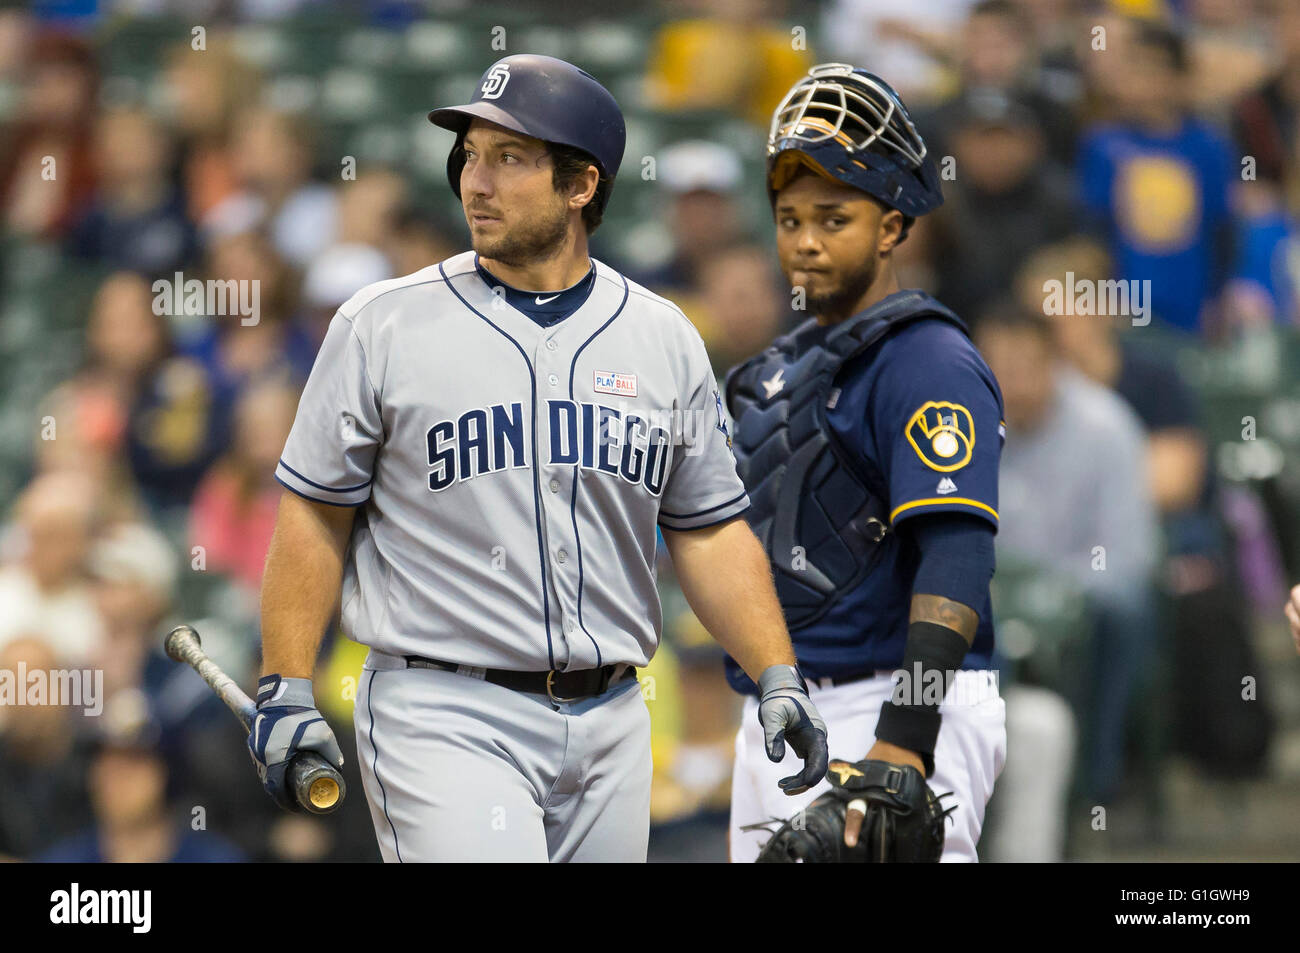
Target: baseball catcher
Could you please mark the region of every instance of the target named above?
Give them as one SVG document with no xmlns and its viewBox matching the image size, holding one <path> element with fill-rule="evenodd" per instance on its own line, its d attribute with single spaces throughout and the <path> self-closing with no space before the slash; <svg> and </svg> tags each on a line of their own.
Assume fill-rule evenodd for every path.
<svg viewBox="0 0 1300 953">
<path fill-rule="evenodd" d="M 728 374 L 724 396 L 735 423 L 734 453 L 752 505 L 744 516 L 767 551 L 802 676 L 834 742 L 829 778 L 800 796 L 798 814 L 768 793 L 781 768 L 771 766 L 754 716 L 763 694 L 734 663 L 727 668 L 730 684 L 750 697 L 737 740 L 730 849 L 735 861 L 974 861 L 983 814 L 1005 756 L 1004 708 L 990 664 L 994 640 L 988 590 L 994 567 L 998 465 L 1004 433 L 1001 392 L 958 315 L 924 292 L 900 288 L 893 256 L 914 222 L 943 203 L 938 172 L 900 97 L 882 78 L 847 64 L 822 64 L 792 88 L 774 112 L 767 147 L 768 188 L 781 267 L 807 320 Z"/>
</svg>

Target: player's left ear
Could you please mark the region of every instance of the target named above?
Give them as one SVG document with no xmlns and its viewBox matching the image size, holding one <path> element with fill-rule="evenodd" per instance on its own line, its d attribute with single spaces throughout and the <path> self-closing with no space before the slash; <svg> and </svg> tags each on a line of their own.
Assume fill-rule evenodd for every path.
<svg viewBox="0 0 1300 953">
<path fill-rule="evenodd" d="M 589 165 L 586 170 L 571 179 L 568 184 L 569 193 L 568 198 L 568 207 L 573 210 L 581 209 L 593 201 L 600 181 L 600 174 L 598 168 L 594 165 Z"/>
<path fill-rule="evenodd" d="M 881 217 L 878 234 L 878 250 L 881 255 L 886 255 L 892 252 L 902 240 L 905 229 L 905 220 L 903 214 L 899 211 L 893 208 L 885 210 Z"/>
</svg>

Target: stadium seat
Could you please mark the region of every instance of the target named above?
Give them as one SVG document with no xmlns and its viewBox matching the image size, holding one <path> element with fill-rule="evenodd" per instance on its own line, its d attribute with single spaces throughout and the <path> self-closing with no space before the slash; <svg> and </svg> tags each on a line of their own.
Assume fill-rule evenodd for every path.
<svg viewBox="0 0 1300 953">
<path fill-rule="evenodd" d="M 991 594 L 1000 654 L 1008 661 L 1013 679 L 1049 688 L 1067 697 L 1071 697 L 1080 655 L 1090 636 L 1091 622 L 1083 594 L 1072 582 L 1037 565 L 1022 563 L 999 552 L 997 570 L 992 583 Z"/>
</svg>

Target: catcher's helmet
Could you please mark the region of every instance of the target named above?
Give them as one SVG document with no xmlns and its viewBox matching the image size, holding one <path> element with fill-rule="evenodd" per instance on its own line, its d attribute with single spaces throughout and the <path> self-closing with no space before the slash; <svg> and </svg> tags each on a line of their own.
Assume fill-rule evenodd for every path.
<svg viewBox="0 0 1300 953">
<path fill-rule="evenodd" d="M 590 155 L 604 177 L 615 178 L 623 156 L 626 136 L 624 118 L 614 97 L 590 74 L 563 60 L 538 54 L 516 54 L 497 61 L 484 73 L 469 104 L 435 109 L 427 115 L 432 123 L 458 133 L 457 144 L 448 157 L 447 170 L 452 191 L 460 197 L 460 174 L 465 162 L 460 140 L 474 118 L 480 118 L 531 137 L 576 148 Z"/>
<path fill-rule="evenodd" d="M 777 192 L 794 177 L 800 165 L 863 191 L 889 207 L 899 210 L 909 220 L 934 210 L 943 200 L 938 174 L 921 137 L 896 92 L 878 76 L 847 64 L 830 63 L 816 66 L 788 92 L 773 114 L 767 145 L 768 189 L 773 203 Z"/>
</svg>

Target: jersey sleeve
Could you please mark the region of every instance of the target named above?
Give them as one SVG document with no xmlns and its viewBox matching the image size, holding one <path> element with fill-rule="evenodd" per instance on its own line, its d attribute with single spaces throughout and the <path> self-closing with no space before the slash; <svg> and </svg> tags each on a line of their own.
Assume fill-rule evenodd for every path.
<svg viewBox="0 0 1300 953">
<path fill-rule="evenodd" d="M 743 513 L 750 505 L 743 483 L 737 473 L 730 429 L 717 382 L 702 341 L 696 335 L 690 345 L 690 372 L 687 389 L 680 402 L 682 410 L 680 432 L 661 502 L 658 521 L 663 528 L 673 530 L 699 529 L 731 519 Z"/>
<path fill-rule="evenodd" d="M 997 529 L 998 464 L 1005 433 L 1000 392 L 990 370 L 968 339 L 953 327 L 928 322 L 909 329 L 888 356 L 869 407 L 869 419 L 888 489 L 890 523 L 896 525 L 920 513 L 962 512 L 981 517 Z"/>
<path fill-rule="evenodd" d="M 312 501 L 341 506 L 359 506 L 369 498 L 375 457 L 383 430 L 378 395 L 368 373 L 366 356 L 351 320 L 337 313 L 330 325 L 300 399 L 295 419 L 274 476 L 286 488 Z"/>
</svg>

